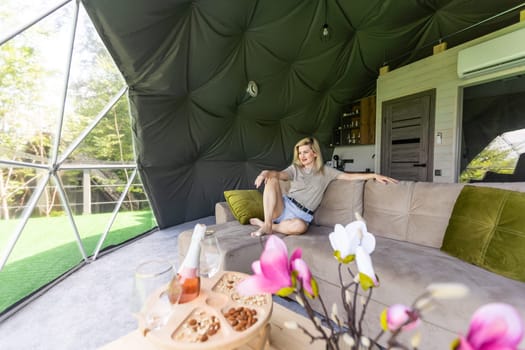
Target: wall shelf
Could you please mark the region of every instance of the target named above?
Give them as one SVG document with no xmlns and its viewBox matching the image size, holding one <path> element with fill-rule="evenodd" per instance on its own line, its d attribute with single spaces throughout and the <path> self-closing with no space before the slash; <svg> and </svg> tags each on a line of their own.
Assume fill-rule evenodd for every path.
<svg viewBox="0 0 525 350">
<path fill-rule="evenodd" d="M 376 107 L 375 109 L 376 96 L 369 96 L 344 106 L 341 113 L 339 125 L 334 129 L 331 146 L 366 145 L 375 144 L 375 125 L 376 115 L 375 116 Z"/>
</svg>

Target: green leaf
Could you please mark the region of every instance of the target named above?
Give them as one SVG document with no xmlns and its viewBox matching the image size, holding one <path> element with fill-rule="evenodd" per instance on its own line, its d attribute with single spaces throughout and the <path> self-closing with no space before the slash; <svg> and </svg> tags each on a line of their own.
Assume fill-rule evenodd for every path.
<svg viewBox="0 0 525 350">
<path fill-rule="evenodd" d="M 341 260 L 340 256 L 340 252 L 339 250 L 335 250 L 333 254 L 337 261 L 338 259 L 339 263 Z"/>
<path fill-rule="evenodd" d="M 298 275 L 297 271 L 293 270 L 295 271 L 292 271 L 291 276 L 292 287 L 294 287 L 295 288 L 297 284 L 297 275 Z"/>
<path fill-rule="evenodd" d="M 339 250 L 335 250 L 337 251 L 334 251 L 334 256 L 340 263 L 347 264 L 355 260 L 355 255 L 349 255 L 343 258 L 342 259 L 341 254 Z"/>
<path fill-rule="evenodd" d="M 314 296 L 315 297 L 319 296 L 319 288 L 317 283 L 316 280 L 312 277 L 311 281 L 312 287 L 312 289 Z"/>
<path fill-rule="evenodd" d="M 381 328 L 385 331 L 389 330 L 388 329 L 387 316 L 387 308 L 385 308 L 382 312 L 380 316 L 380 320 Z"/>
<path fill-rule="evenodd" d="M 289 296 L 291 294 L 295 291 L 295 288 L 293 287 L 285 287 L 274 293 L 277 295 L 283 297 Z"/>
<path fill-rule="evenodd" d="M 359 273 L 360 284 L 363 290 L 366 291 L 370 288 L 374 286 L 374 283 L 372 279 L 368 276 L 362 273 Z"/>
<path fill-rule="evenodd" d="M 348 256 L 344 258 L 342 262 L 345 264 L 347 264 L 355 260 L 355 255 L 348 255 Z"/>
<path fill-rule="evenodd" d="M 306 289 L 304 290 L 306 295 L 310 298 L 313 299 L 319 295 L 318 285 L 315 279 L 312 276 L 311 283 L 311 284 L 313 295 L 309 293 Z"/>
</svg>

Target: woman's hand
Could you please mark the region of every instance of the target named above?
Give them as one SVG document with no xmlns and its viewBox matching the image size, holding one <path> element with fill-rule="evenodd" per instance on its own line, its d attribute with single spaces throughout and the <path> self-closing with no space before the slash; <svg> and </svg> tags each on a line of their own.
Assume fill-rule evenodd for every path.
<svg viewBox="0 0 525 350">
<path fill-rule="evenodd" d="M 264 183 L 266 184 L 269 179 L 274 178 L 285 181 L 289 179 L 288 175 L 286 172 L 282 171 L 281 172 L 270 170 L 263 170 L 256 178 L 254 183 L 256 187 L 257 188 L 258 188 Z"/>
<path fill-rule="evenodd" d="M 385 176 L 378 174 L 374 174 L 374 180 L 384 184 L 391 183 L 398 183 L 398 180 Z"/>
<path fill-rule="evenodd" d="M 265 177 L 266 172 L 264 171 L 262 171 L 256 178 L 254 183 L 257 189 L 258 188 L 262 185 L 263 181 L 265 184 L 266 180 L 266 175 Z"/>
</svg>

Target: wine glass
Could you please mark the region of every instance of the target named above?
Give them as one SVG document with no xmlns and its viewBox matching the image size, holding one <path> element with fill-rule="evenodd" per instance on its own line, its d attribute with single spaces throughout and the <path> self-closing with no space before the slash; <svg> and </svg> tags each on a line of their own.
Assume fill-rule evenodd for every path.
<svg viewBox="0 0 525 350">
<path fill-rule="evenodd" d="M 158 329 L 165 325 L 172 311 L 172 304 L 177 303 L 181 293 L 181 288 L 175 275 L 173 266 L 168 260 L 151 260 L 142 263 L 136 268 L 134 276 L 134 283 L 132 303 L 132 312 L 138 316 L 140 325 L 146 332 Z"/>
<path fill-rule="evenodd" d="M 214 232 L 208 230 L 200 243 L 201 252 L 200 253 L 200 263 L 199 270 L 200 276 L 208 278 L 213 277 L 221 268 L 221 252 L 219 244 Z"/>
</svg>

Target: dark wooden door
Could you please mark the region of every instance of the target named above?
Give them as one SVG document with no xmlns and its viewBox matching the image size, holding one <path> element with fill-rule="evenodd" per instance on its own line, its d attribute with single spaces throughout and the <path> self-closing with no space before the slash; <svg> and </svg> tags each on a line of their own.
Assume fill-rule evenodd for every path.
<svg viewBox="0 0 525 350">
<path fill-rule="evenodd" d="M 435 90 L 430 90 L 421 93 L 383 102 L 382 111 L 381 168 L 382 174 L 401 180 L 424 181 L 433 181 L 432 171 L 433 167 L 433 142 L 435 94 Z"/>
</svg>

